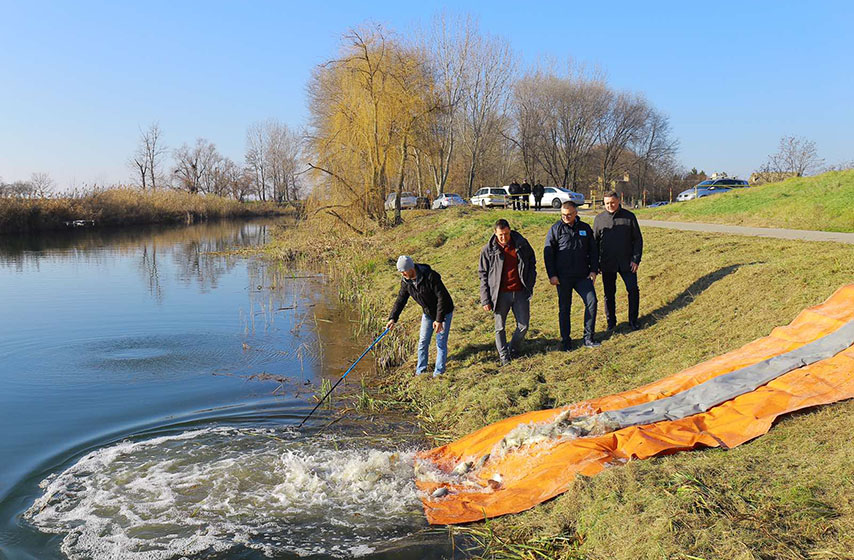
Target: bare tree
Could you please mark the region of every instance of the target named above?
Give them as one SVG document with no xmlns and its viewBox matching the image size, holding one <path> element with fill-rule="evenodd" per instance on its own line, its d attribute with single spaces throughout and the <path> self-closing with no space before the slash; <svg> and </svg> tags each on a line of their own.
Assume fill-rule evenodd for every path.
<svg viewBox="0 0 854 560">
<path fill-rule="evenodd" d="M 162 132 L 158 123 L 154 123 L 145 131 L 140 130 L 140 136 L 139 143 L 136 150 L 131 158 L 131 165 L 139 175 L 141 188 L 145 191 L 150 183 L 152 190 L 156 190 L 158 178 L 158 167 L 162 158 L 168 152 L 162 140 Z"/>
<path fill-rule="evenodd" d="M 789 174 L 799 177 L 819 169 L 825 161 L 818 156 L 815 142 L 802 137 L 785 136 L 780 139 L 777 153 L 770 155 L 761 172 L 766 173 Z"/>
<path fill-rule="evenodd" d="M 459 110 L 467 85 L 468 67 L 471 63 L 473 41 L 477 33 L 476 23 L 470 18 L 454 18 L 441 14 L 435 18 L 432 28 L 420 48 L 432 71 L 439 106 L 432 119 L 424 120 L 417 134 L 422 149 L 415 145 L 415 154 L 420 177 L 420 161 L 422 151 L 428 163 L 435 194 L 442 194 L 445 189 L 456 147 L 459 126 Z"/>
<path fill-rule="evenodd" d="M 212 192 L 216 185 L 214 170 L 215 166 L 220 162 L 222 158 L 217 151 L 214 144 L 202 138 L 198 138 L 194 146 L 183 145 L 174 152 L 175 163 L 173 173 L 178 179 L 180 188 L 194 194 L 201 192 Z"/>
<path fill-rule="evenodd" d="M 611 94 L 608 104 L 608 109 L 600 123 L 598 135 L 598 143 L 600 151 L 599 169 L 602 182 L 607 186 L 621 170 L 616 168 L 628 145 L 637 139 L 647 122 L 651 108 L 641 96 L 624 92 Z"/>
<path fill-rule="evenodd" d="M 510 81 L 514 71 L 514 57 L 508 42 L 504 39 L 479 34 L 472 38 L 470 61 L 467 66 L 466 88 L 463 96 L 464 118 L 463 136 L 468 164 L 466 183 L 468 196 L 472 195 L 479 163 L 486 150 L 484 143 L 487 138 L 500 139 L 500 131 L 496 127 L 503 122 L 502 116 L 508 99 Z"/>
<path fill-rule="evenodd" d="M 32 189 L 32 194 L 34 197 L 43 198 L 47 196 L 53 190 L 55 183 L 48 173 L 42 172 L 32 173 L 29 183 Z"/>
<path fill-rule="evenodd" d="M 637 199 L 641 200 L 651 178 L 657 174 L 659 169 L 669 169 L 673 168 L 672 161 L 678 149 L 678 141 L 671 137 L 669 118 L 650 107 L 645 124 L 635 137 L 630 147 L 634 157 L 634 181 Z"/>
</svg>

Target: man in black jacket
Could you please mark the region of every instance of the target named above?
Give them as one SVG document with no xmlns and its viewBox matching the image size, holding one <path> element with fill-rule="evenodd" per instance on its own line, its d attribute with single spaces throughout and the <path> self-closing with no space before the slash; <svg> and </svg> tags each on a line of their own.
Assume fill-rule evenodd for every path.
<svg viewBox="0 0 854 560">
<path fill-rule="evenodd" d="M 615 191 L 610 191 L 604 194 L 605 211 L 597 215 L 594 221 L 594 235 L 599 251 L 600 261 L 599 266 L 602 276 L 608 330 L 616 327 L 615 297 L 616 291 L 616 277 L 618 272 L 627 288 L 629 309 L 628 314 L 630 329 L 635 330 L 640 328 L 638 323 L 639 303 L 639 292 L 637 278 L 637 271 L 642 257 L 643 240 L 637 219 L 633 213 L 623 208 L 620 203 L 620 195 Z"/>
<path fill-rule="evenodd" d="M 534 198 L 535 204 L 535 210 L 538 211 L 541 209 L 541 205 L 542 199 L 545 193 L 544 186 L 537 182 L 532 188 L 532 193 Z"/>
<path fill-rule="evenodd" d="M 480 281 L 480 299 L 484 310 L 493 312 L 495 327 L 495 339 L 501 365 L 505 365 L 518 354 L 528 329 L 530 316 L 530 303 L 536 278 L 536 261 L 534 252 L 529 243 L 522 235 L 511 229 L 506 219 L 499 219 L 494 226 L 494 234 L 481 251 L 478 270 Z M 510 345 L 507 344 L 505 327 L 507 316 L 511 308 L 516 321 L 516 327 Z"/>
<path fill-rule="evenodd" d="M 593 230 L 578 217 L 577 208 L 575 202 L 567 201 L 561 206 L 561 219 L 552 226 L 547 235 L 545 243 L 544 258 L 550 283 L 557 288 L 559 304 L 559 324 L 563 350 L 567 351 L 571 349 L 570 327 L 570 317 L 572 290 L 576 291 L 585 303 L 584 328 L 584 347 L 595 347 L 601 345 L 593 339 L 597 309 L 597 300 L 593 282 L 597 274 L 599 260 L 597 247 L 593 239 Z"/>
<path fill-rule="evenodd" d="M 437 352 L 434 376 L 444 374 L 446 367 L 448 334 L 450 329 L 454 306 L 450 295 L 443 283 L 439 274 L 426 264 L 416 263 L 408 256 L 400 256 L 397 262 L 397 269 L 402 275 L 399 293 L 390 313 L 386 328 L 393 329 L 410 296 L 421 306 L 423 312 L 418 347 L 418 359 L 416 369 L 416 375 L 426 372 L 427 368 L 429 347 L 433 332 L 436 331 L 436 340 Z"/>
<path fill-rule="evenodd" d="M 532 193 L 532 188 L 530 184 L 525 180 L 520 187 L 520 194 L 521 192 L 520 200 L 521 204 L 520 205 L 520 210 L 528 210 L 530 207 L 530 196 Z"/>
</svg>

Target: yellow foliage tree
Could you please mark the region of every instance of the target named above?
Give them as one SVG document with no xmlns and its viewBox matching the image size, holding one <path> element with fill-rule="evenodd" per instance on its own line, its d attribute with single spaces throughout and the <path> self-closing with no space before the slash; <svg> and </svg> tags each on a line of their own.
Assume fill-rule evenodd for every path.
<svg viewBox="0 0 854 560">
<path fill-rule="evenodd" d="M 353 30 L 344 37 L 341 56 L 318 67 L 309 86 L 311 125 L 309 148 L 312 160 L 309 164 L 315 175 L 315 212 L 326 212 L 359 232 L 359 221 L 369 220 L 383 227 L 400 221 L 399 195 L 394 219 L 390 219 L 384 207 L 387 195 L 395 189 L 399 194 L 403 188 L 409 151 L 413 144 L 416 124 L 440 106 L 426 60 L 416 51 L 378 25 Z"/>
</svg>

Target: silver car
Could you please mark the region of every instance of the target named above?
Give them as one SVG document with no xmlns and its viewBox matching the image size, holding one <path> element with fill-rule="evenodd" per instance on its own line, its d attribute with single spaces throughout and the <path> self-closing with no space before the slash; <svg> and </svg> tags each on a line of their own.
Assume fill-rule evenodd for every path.
<svg viewBox="0 0 854 560">
<path fill-rule="evenodd" d="M 433 202 L 432 209 L 442 209 L 454 206 L 464 206 L 468 204 L 460 195 L 453 193 L 445 193 L 438 196 Z"/>
<path fill-rule="evenodd" d="M 401 209 L 412 209 L 416 208 L 417 202 L 417 198 L 415 194 L 411 192 L 401 192 L 401 203 L 400 205 Z M 397 193 L 393 192 L 388 195 L 384 205 L 386 210 L 394 210 Z"/>
</svg>

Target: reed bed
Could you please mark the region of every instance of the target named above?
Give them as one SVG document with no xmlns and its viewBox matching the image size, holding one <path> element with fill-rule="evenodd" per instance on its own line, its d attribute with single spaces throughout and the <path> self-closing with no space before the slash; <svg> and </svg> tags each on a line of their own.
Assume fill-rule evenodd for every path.
<svg viewBox="0 0 854 560">
<path fill-rule="evenodd" d="M 211 195 L 197 195 L 171 190 L 145 191 L 129 187 L 117 187 L 80 194 L 42 198 L 0 198 L 0 233 L 10 233 L 60 229 L 66 228 L 66 222 L 77 220 L 94 221 L 97 226 L 117 226 L 143 224 L 190 224 L 209 220 L 279 215 L 291 213 L 296 214 L 296 208 L 279 206 L 273 203 L 242 202 Z"/>
</svg>

